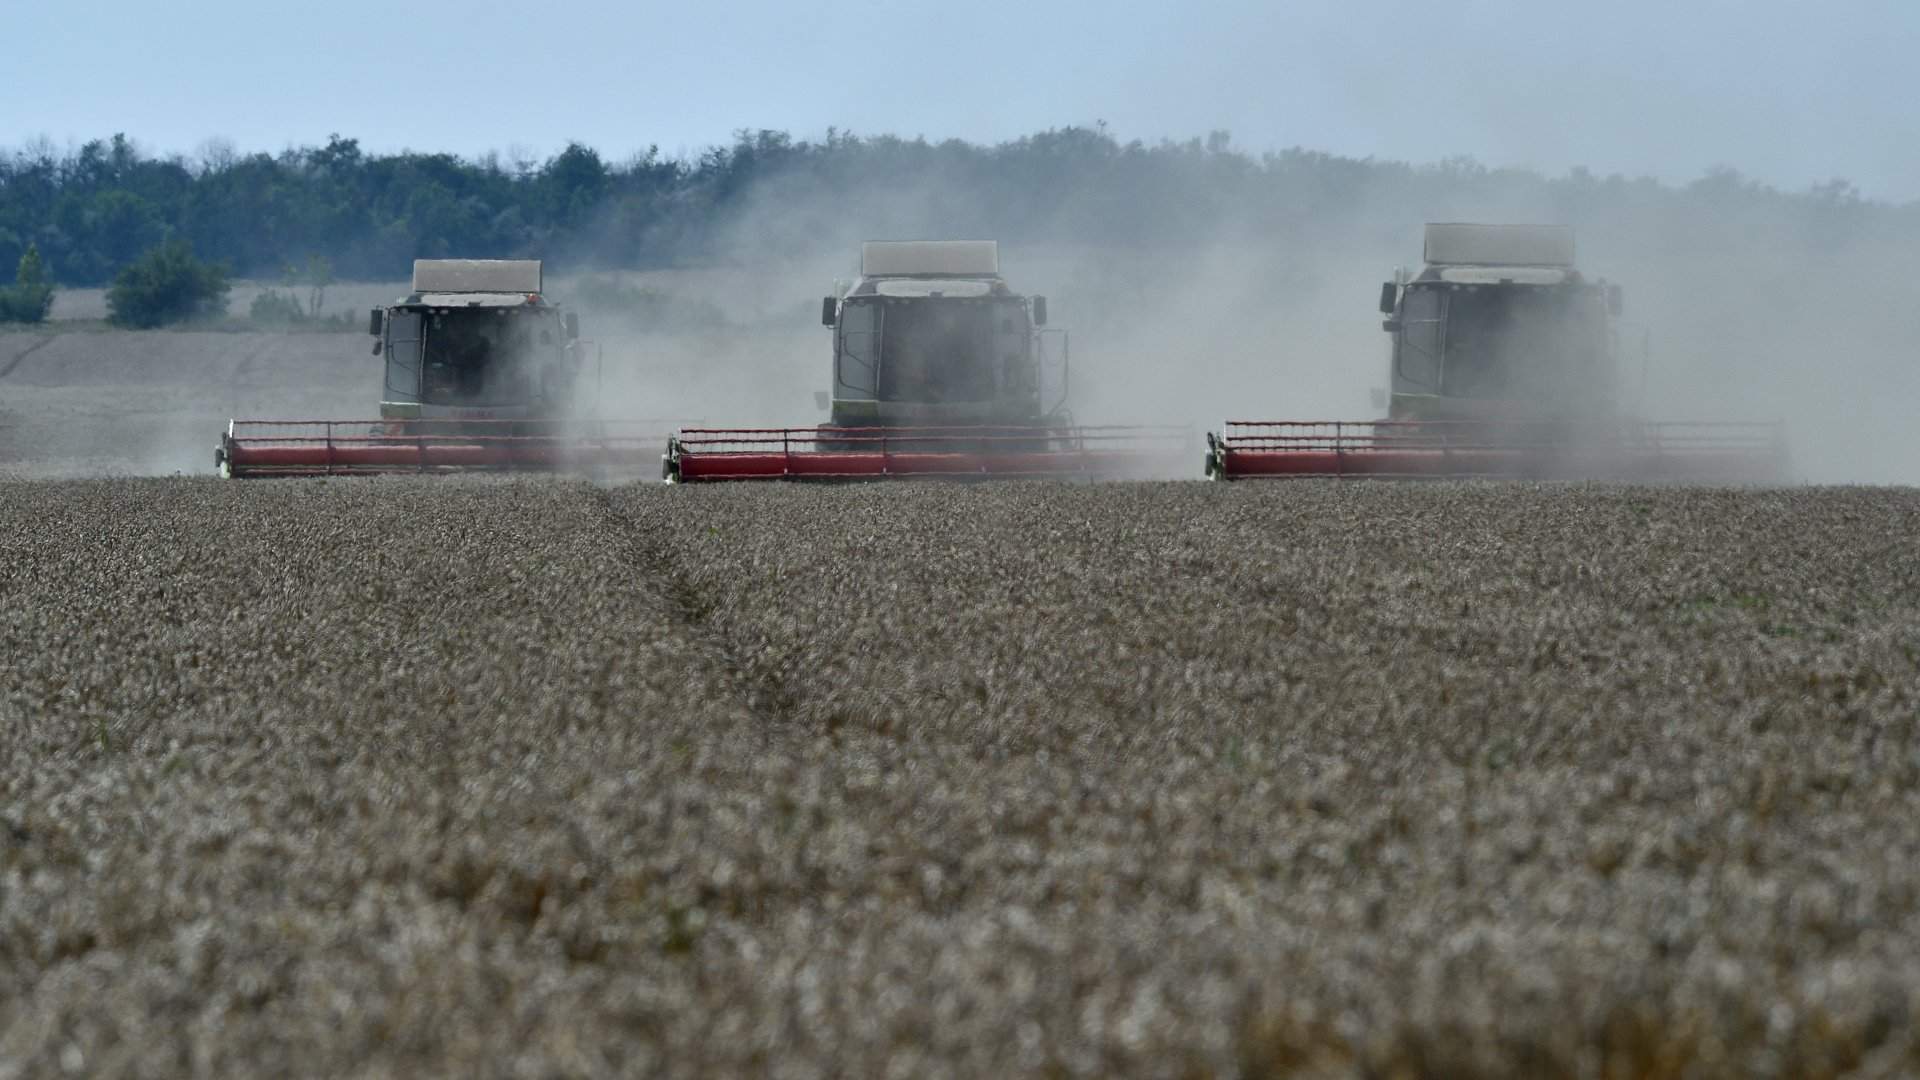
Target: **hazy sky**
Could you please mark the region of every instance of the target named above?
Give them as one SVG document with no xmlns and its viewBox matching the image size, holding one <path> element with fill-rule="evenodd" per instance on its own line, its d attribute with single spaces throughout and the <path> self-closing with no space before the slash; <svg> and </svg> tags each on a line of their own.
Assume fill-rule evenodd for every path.
<svg viewBox="0 0 1920 1080">
<path fill-rule="evenodd" d="M 693 153 L 741 128 L 772 127 L 816 137 L 832 124 L 851 131 L 991 140 L 1103 119 L 1120 138 L 1186 137 L 1227 128 L 1242 149 L 1299 147 L 1426 162 L 1461 154 L 1558 173 L 1574 165 L 1685 182 L 1722 163 L 1790 190 L 1842 176 L 1877 198 L 1920 200 L 1920 116 L 1913 74 L 1920 61 L 1920 0 L 1603 0 L 1595 3 L 1411 0 L 1164 2 L 1160 0 L 877 0 L 807 4 L 761 0 L 666 5 L 598 0 L 436 3 L 72 0 L 59 4 L 0 0 L 0 139 L 15 145 L 43 134 L 60 143 L 124 131 L 150 151 L 192 151 L 214 136 L 249 151 L 316 142 L 337 130 L 376 150 L 522 151 L 542 157 L 575 138 L 618 158 L 657 143 L 666 154 Z"/>
</svg>

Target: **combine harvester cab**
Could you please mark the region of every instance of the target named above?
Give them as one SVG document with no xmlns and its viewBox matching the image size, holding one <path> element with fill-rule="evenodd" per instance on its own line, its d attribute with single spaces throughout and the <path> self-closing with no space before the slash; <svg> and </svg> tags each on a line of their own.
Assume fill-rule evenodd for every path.
<svg viewBox="0 0 1920 1080">
<path fill-rule="evenodd" d="M 1391 341 L 1386 419 L 1365 421 L 1291 420 L 1230 421 L 1207 437 L 1206 473 L 1210 479 L 1337 477 L 1579 479 L 1769 484 L 1787 478 L 1785 427 L 1779 423 L 1651 422 L 1628 415 L 1621 408 L 1617 320 L 1623 305 L 1618 285 L 1586 280 L 1575 267 L 1573 231 L 1559 226 L 1431 224 L 1426 227 L 1425 266 L 1415 275 L 1402 271 L 1382 287 L 1380 306 Z"/>
<path fill-rule="evenodd" d="M 662 468 L 668 482 L 747 480 L 818 480 L 1166 477 L 1176 475 L 1192 441 L 1189 429 L 1173 426 L 1077 426 L 1066 408 L 1069 360 L 1067 333 L 1048 329 L 1046 299 L 1014 293 L 1001 276 L 995 241 L 869 242 L 863 246 L 861 276 L 849 289 L 823 300 L 822 322 L 834 332 L 831 391 L 816 393 L 816 404 L 829 411 L 828 423 L 808 427 L 686 428 L 672 438 Z"/>
<path fill-rule="evenodd" d="M 480 471 L 640 470 L 649 467 L 669 431 L 665 422 L 603 420 L 576 410 L 574 398 L 586 364 L 576 316 L 544 298 L 542 263 L 532 260 L 416 260 L 410 295 L 392 306 L 371 310 L 372 353 L 385 358 L 380 420 L 232 420 L 214 455 L 217 472 L 231 478 Z"/>
</svg>

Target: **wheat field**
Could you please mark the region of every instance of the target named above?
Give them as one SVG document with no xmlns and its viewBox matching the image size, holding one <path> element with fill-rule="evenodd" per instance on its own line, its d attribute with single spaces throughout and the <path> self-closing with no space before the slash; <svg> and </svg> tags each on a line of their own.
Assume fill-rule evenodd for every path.
<svg viewBox="0 0 1920 1080">
<path fill-rule="evenodd" d="M 773 486 L 713 491 L 539 480 L 220 481 L 118 478 L 0 484 L 0 1075 L 1091 1075 L 1566 1076 L 1901 1075 L 1920 1070 L 1920 495 L 1901 489 L 1706 490 L 1480 484 Z"/>
</svg>

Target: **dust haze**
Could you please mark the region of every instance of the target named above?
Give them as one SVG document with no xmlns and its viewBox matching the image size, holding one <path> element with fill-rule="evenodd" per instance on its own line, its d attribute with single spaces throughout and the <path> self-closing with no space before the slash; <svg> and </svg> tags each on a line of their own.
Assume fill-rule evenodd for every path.
<svg viewBox="0 0 1920 1080">
<path fill-rule="evenodd" d="M 1737 177 L 1717 174 L 1681 190 L 1638 181 L 1480 171 L 1443 183 L 1377 183 L 1323 212 L 1285 219 L 1227 207 L 1188 233 L 1106 225 L 1162 221 L 1169 208 L 1154 200 L 1057 193 L 1052 214 L 1008 228 L 961 177 L 866 178 L 856 184 L 775 172 L 722 211 L 703 256 L 660 271 L 599 271 L 645 252 L 557 252 L 547 255 L 549 296 L 580 311 L 595 362 L 584 395 L 598 415 L 659 426 L 810 425 L 825 420 L 812 395 L 830 384 L 831 333 L 818 324 L 819 299 L 855 276 L 864 239 L 998 239 L 1004 276 L 1016 291 L 1050 298 L 1050 326 L 1071 333 L 1070 407 L 1077 422 L 1187 424 L 1197 437 L 1226 419 L 1369 419 L 1379 416 L 1369 392 L 1386 384 L 1388 345 L 1375 304 L 1380 283 L 1421 258 L 1422 224 L 1429 221 L 1560 223 L 1576 228 L 1581 271 L 1624 287 L 1620 398 L 1645 420 L 1784 420 L 1796 482 L 1920 483 L 1920 439 L 1908 413 L 1920 396 L 1920 312 L 1910 267 L 1920 208 L 1870 203 L 1837 186 L 1823 197 L 1744 192 Z M 376 414 L 381 371 L 364 335 L 161 333 L 0 333 L 0 451 L 11 474 L 207 472 L 217 434 L 228 417 L 351 418 Z M 357 312 L 401 295 L 404 284 L 335 285 L 327 310 Z M 87 298 L 61 294 L 68 315 L 88 316 Z"/>
<path fill-rule="evenodd" d="M 829 384 L 832 335 L 818 324 L 818 299 L 856 275 L 862 240 L 975 238 L 1000 240 L 1002 272 L 1016 292 L 1049 296 L 1051 325 L 1072 334 L 1071 409 L 1080 423 L 1179 423 L 1203 432 L 1225 419 L 1370 419 L 1379 415 L 1369 391 L 1386 385 L 1388 345 L 1375 304 L 1380 284 L 1399 266 L 1418 266 L 1425 221 L 1555 223 L 1575 226 L 1581 271 L 1623 286 L 1620 399 L 1644 420 L 1785 421 L 1797 482 L 1920 482 L 1920 439 L 1907 415 L 1920 393 L 1914 350 L 1920 326 L 1905 234 L 1868 226 L 1898 210 L 1845 197 L 1809 209 L 1806 199 L 1776 198 L 1777 213 L 1687 215 L 1656 199 L 1640 210 L 1585 210 L 1577 194 L 1544 199 L 1518 183 L 1463 184 L 1454 197 L 1421 200 L 1385 194 L 1281 234 L 1229 216 L 1211 231 L 1155 244 L 1068 242 L 1047 222 L 1023 235 L 980 235 L 981 209 L 961 184 L 938 181 L 847 191 L 793 177 L 761 183 L 722 223 L 717 254 L 706 266 L 616 277 L 649 299 L 642 313 L 604 287 L 561 298 L 580 305 L 607 350 L 604 407 L 628 415 L 720 424 L 810 424 L 825 419 L 811 395 Z M 1159 208 L 1143 203 L 1107 210 L 1151 217 Z"/>
</svg>

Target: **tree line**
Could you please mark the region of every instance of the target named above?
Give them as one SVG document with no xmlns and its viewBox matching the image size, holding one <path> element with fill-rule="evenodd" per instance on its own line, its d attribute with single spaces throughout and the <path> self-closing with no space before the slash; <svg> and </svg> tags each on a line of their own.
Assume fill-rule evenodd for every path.
<svg viewBox="0 0 1920 1080">
<path fill-rule="evenodd" d="M 272 154 L 215 149 L 195 157 L 151 155 L 121 134 L 61 152 L 45 141 L 0 154 L 0 267 L 20 265 L 31 253 L 35 280 L 81 287 L 109 283 L 149 252 L 186 250 L 240 278 L 280 278 L 288 266 L 319 257 L 342 279 L 392 279 L 419 257 L 545 257 L 579 268 L 647 268 L 723 259 L 745 247 L 776 254 L 798 254 L 825 235 L 885 235 L 937 226 L 942 233 L 1103 245 L 1179 245 L 1234 234 L 1298 243 L 1330 230 L 1403 228 L 1406 221 L 1515 205 L 1577 225 L 1622 226 L 1657 236 L 1668 221 L 1746 230 L 1754 223 L 1832 244 L 1866 232 L 1920 237 L 1920 206 L 1867 201 L 1844 180 L 1786 193 L 1720 168 L 1685 186 L 1578 170 L 1556 177 L 1457 159 L 1429 165 L 1350 158 L 1298 149 L 1256 154 L 1237 149 L 1224 132 L 1185 141 L 1123 142 L 1098 126 L 1056 129 L 993 145 L 830 132 L 816 141 L 760 129 L 684 160 L 649 151 L 617 162 L 578 142 L 543 160 L 469 159 L 446 153 L 369 153 L 348 136 Z"/>
</svg>

